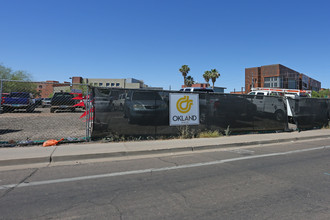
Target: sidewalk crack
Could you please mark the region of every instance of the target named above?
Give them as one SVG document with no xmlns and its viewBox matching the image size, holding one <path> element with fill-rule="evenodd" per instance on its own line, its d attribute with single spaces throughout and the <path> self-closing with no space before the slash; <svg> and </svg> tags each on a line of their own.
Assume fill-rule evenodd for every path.
<svg viewBox="0 0 330 220">
<path fill-rule="evenodd" d="M 52 157 L 55 151 L 57 150 L 58 146 L 55 146 L 55 148 L 52 152 L 49 158 L 49 162 L 47 166 L 45 167 L 49 167 L 51 164 L 53 160 L 53 157 Z"/>
<path fill-rule="evenodd" d="M 176 166 L 178 166 L 180 165 L 174 162 L 168 161 L 164 159 L 163 159 L 160 157 L 156 158 L 160 160 L 161 160 L 161 161 L 166 163 L 173 164 Z"/>
</svg>

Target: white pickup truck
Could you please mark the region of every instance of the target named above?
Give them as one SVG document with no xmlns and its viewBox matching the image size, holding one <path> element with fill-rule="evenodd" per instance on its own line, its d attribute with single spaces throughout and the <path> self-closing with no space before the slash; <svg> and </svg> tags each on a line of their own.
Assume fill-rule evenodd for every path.
<svg viewBox="0 0 330 220">
<path fill-rule="evenodd" d="M 281 94 L 275 92 L 265 91 L 259 90 L 261 91 L 254 91 L 247 94 L 249 95 L 253 95 L 252 99 L 252 103 L 256 105 L 257 107 L 257 111 L 262 112 L 274 114 L 275 119 L 279 121 L 281 121 L 285 120 L 286 113 L 285 115 L 286 105 L 285 101 L 281 96 Z"/>
</svg>

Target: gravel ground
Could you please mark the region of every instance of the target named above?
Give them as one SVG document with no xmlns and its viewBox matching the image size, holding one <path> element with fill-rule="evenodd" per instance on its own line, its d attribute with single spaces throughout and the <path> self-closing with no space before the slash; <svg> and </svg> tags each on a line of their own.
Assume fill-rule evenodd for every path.
<svg viewBox="0 0 330 220">
<path fill-rule="evenodd" d="M 80 109 L 76 109 L 76 112 L 71 112 L 63 111 L 51 113 L 49 108 L 36 108 L 34 113 L 27 113 L 23 111 L 15 111 L 10 113 L 6 113 L 0 114 L 0 141 L 23 141 L 27 139 L 27 138 L 34 141 L 43 140 L 54 139 L 69 138 L 84 138 L 86 135 L 86 125 L 85 118 L 80 119 L 79 117 L 85 112 Z"/>
</svg>

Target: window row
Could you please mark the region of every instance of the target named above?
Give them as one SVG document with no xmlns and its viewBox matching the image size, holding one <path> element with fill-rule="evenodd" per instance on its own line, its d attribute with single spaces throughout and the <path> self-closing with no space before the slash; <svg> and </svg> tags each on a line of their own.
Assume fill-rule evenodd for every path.
<svg viewBox="0 0 330 220">
<path fill-rule="evenodd" d="M 92 84 L 95 86 L 102 86 L 111 87 L 109 86 L 113 87 L 116 86 L 114 87 L 119 87 L 120 85 L 120 83 L 96 83 L 96 82 Z"/>
</svg>

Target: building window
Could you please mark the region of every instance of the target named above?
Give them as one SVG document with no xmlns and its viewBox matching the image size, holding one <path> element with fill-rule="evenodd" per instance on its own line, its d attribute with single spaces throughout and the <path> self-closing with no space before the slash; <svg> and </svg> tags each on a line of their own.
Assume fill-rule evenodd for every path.
<svg viewBox="0 0 330 220">
<path fill-rule="evenodd" d="M 110 83 L 106 83 L 106 87 L 109 87 L 110 85 Z"/>
<path fill-rule="evenodd" d="M 119 85 L 120 87 L 120 83 L 116 83 L 117 88 Z"/>
<path fill-rule="evenodd" d="M 115 83 L 111 83 L 112 88 L 114 85 L 115 87 Z"/>
<path fill-rule="evenodd" d="M 103 83 L 99 83 L 99 86 L 103 86 Z"/>
<path fill-rule="evenodd" d="M 281 78 L 279 77 L 265 77 L 264 80 L 264 87 L 272 88 L 281 87 L 282 83 L 281 82 Z"/>
<path fill-rule="evenodd" d="M 97 83 L 94 83 L 94 86 L 97 86 Z"/>
<path fill-rule="evenodd" d="M 288 82 L 288 89 L 297 89 L 297 85 L 295 80 L 293 79 L 289 79 Z"/>
</svg>

